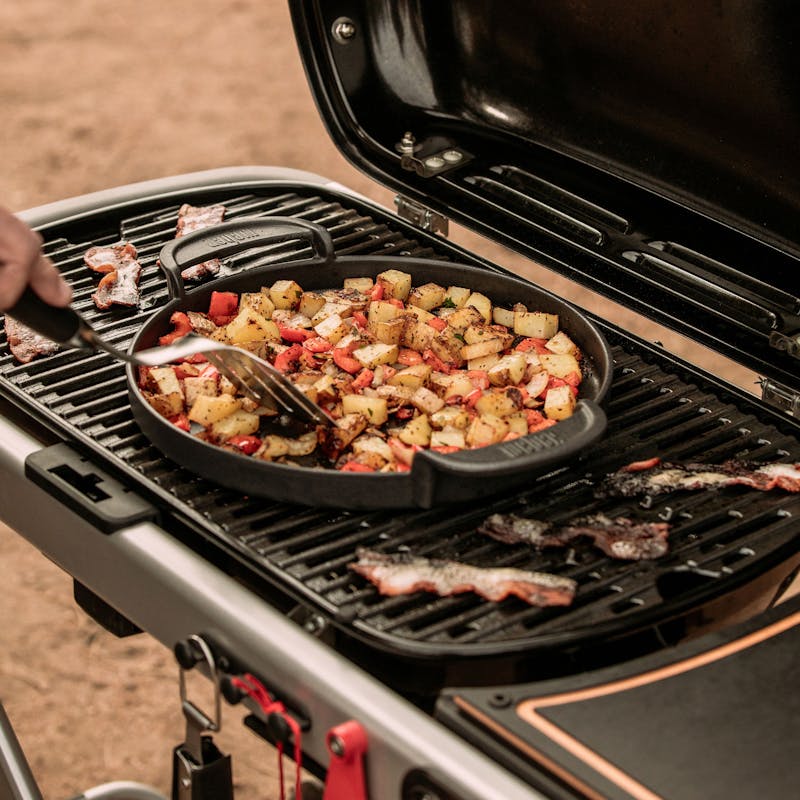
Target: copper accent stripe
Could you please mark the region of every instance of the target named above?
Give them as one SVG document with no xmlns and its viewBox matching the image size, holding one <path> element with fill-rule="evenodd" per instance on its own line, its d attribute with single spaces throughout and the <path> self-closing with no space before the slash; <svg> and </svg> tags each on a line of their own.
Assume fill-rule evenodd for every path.
<svg viewBox="0 0 800 800">
<path fill-rule="evenodd" d="M 715 662 L 768 640 L 800 624 L 799 611 L 762 629 L 690 658 L 638 675 L 583 689 L 524 700 L 518 705 L 516 711 L 519 717 L 611 782 L 637 800 L 663 800 L 658 795 L 560 727 L 539 714 L 539 709 L 583 701 L 635 688 L 669 678 Z M 593 800 L 602 796 L 564 768 L 461 698 L 454 697 L 456 704 L 506 740 Z"/>
</svg>

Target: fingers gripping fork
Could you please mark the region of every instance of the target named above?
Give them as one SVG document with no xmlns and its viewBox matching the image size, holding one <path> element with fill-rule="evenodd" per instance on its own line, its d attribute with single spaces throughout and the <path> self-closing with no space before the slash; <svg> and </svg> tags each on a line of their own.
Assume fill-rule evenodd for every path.
<svg viewBox="0 0 800 800">
<path fill-rule="evenodd" d="M 233 790 L 231 756 L 221 754 L 208 732 L 219 732 L 221 725 L 221 706 L 219 677 L 213 654 L 205 641 L 199 636 L 193 635 L 175 648 L 180 667 L 180 695 L 182 711 L 186 720 L 186 735 L 184 743 L 173 750 L 172 800 L 233 800 Z M 214 688 L 214 706 L 213 717 L 209 716 L 187 698 L 185 672 L 201 661 L 206 663 Z"/>
</svg>

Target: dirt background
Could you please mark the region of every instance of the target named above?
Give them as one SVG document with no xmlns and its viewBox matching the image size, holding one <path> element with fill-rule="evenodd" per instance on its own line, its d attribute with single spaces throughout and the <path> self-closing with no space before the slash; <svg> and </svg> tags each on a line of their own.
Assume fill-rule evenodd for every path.
<svg viewBox="0 0 800 800">
<path fill-rule="evenodd" d="M 278 165 L 308 170 L 338 181 L 391 208 L 392 195 L 346 163 L 328 139 L 309 92 L 295 46 L 287 7 L 273 0 L 168 0 L 71 0 L 28 0 L 0 3 L 0 203 L 16 211 L 100 189 L 163 176 L 230 165 Z M 4 589 L 0 605 L 0 695 L 46 799 L 69 797 L 101 782 L 124 779 L 141 781 L 169 793 L 170 751 L 183 737 L 174 660 L 168 651 L 144 635 L 118 641 L 95 625 L 71 601 L 71 580 L 14 533 L 0 526 L 0 574 Z M 457 227 L 451 238 L 609 318 L 688 357 L 699 351 L 679 337 L 664 336 L 632 315 Z M 275 797 L 275 753 L 242 728 L 237 711 L 227 708 L 220 746 L 233 752 L 237 799 Z M 753 392 L 755 375 L 700 352 L 704 365 Z"/>
</svg>

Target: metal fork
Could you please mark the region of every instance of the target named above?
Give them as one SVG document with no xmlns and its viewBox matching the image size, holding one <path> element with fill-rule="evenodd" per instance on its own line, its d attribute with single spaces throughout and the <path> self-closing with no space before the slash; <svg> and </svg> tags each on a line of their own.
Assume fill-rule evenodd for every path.
<svg viewBox="0 0 800 800">
<path fill-rule="evenodd" d="M 331 425 L 333 421 L 323 410 L 307 397 L 282 373 L 266 361 L 242 349 L 214 341 L 194 333 L 187 334 L 172 344 L 128 353 L 118 349 L 100 336 L 82 315 L 71 308 L 55 308 L 46 304 L 29 287 L 18 302 L 7 313 L 19 322 L 60 344 L 72 347 L 104 351 L 119 360 L 141 366 L 162 366 L 200 353 L 245 395 L 261 405 L 315 424 Z"/>
</svg>

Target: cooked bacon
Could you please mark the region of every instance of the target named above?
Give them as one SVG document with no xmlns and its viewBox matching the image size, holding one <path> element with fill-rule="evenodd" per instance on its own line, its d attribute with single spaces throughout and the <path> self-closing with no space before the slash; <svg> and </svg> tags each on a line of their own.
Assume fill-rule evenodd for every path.
<svg viewBox="0 0 800 800">
<path fill-rule="evenodd" d="M 673 491 L 711 489 L 740 485 L 763 491 L 780 489 L 790 492 L 800 492 L 800 463 L 792 464 L 784 463 L 762 464 L 732 460 L 716 465 L 693 463 L 681 464 L 662 462 L 657 458 L 642 462 L 634 462 L 607 476 L 597 490 L 599 496 L 622 496 L 657 495 Z"/>
<path fill-rule="evenodd" d="M 386 554 L 360 547 L 357 551 L 358 561 L 347 566 L 373 583 L 381 594 L 391 596 L 423 591 L 433 592 L 443 597 L 471 591 L 492 602 L 499 602 L 512 594 L 533 606 L 571 605 L 577 586 L 575 580 L 546 573 L 510 568 L 484 568 L 453 561 L 416 557 L 408 553 Z"/>
<path fill-rule="evenodd" d="M 129 242 L 123 241 L 112 245 L 91 247 L 84 255 L 84 263 L 90 269 L 103 275 L 92 298 L 98 308 L 104 311 L 113 305 L 132 306 L 139 305 L 139 290 L 138 286 L 141 273 L 141 266 L 138 261 L 136 247 Z"/>
<path fill-rule="evenodd" d="M 183 204 L 179 210 L 177 223 L 176 238 L 180 238 L 192 232 L 218 224 L 223 220 L 227 208 L 223 205 L 217 205 L 202 207 L 196 207 L 189 204 Z M 197 280 L 208 275 L 214 276 L 218 274 L 221 268 L 221 263 L 219 259 L 213 259 L 187 268 L 180 272 L 184 280 Z"/>
<path fill-rule="evenodd" d="M 48 355 L 58 350 L 58 345 L 49 339 L 35 332 L 6 314 L 4 318 L 4 325 L 9 348 L 17 360 L 22 363 L 27 363 L 39 355 Z"/>
<path fill-rule="evenodd" d="M 636 521 L 626 517 L 611 518 L 601 513 L 581 518 L 577 518 L 561 526 L 538 520 L 530 519 L 511 514 L 495 514 L 487 518 L 478 531 L 507 544 L 526 543 L 538 548 L 551 547 L 564 547 L 577 538 L 590 537 L 594 545 L 610 557 L 623 560 L 643 560 L 657 558 L 667 554 L 670 525 L 661 521 L 657 523 Z"/>
</svg>

